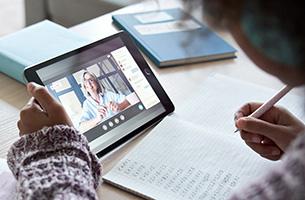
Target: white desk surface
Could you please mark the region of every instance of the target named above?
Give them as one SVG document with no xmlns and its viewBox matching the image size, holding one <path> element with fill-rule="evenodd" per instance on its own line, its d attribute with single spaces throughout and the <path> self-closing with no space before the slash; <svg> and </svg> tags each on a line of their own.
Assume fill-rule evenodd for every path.
<svg viewBox="0 0 305 200">
<path fill-rule="evenodd" d="M 282 84 L 275 78 L 258 69 L 245 55 L 227 33 L 219 33 L 225 40 L 231 44 L 238 50 L 236 59 L 232 59 L 220 61 L 202 63 L 169 68 L 160 69 L 156 67 L 147 59 L 146 59 L 166 91 L 172 100 L 176 107 L 183 104 L 183 100 L 189 90 L 195 90 L 210 75 L 217 73 L 259 84 L 272 88 L 279 88 Z M 119 31 L 113 26 L 111 16 L 113 12 L 73 27 L 70 29 L 78 33 L 93 40 L 102 39 Z M 23 107 L 29 98 L 23 85 L 1 73 L 0 76 L 0 94 L 1 100 L 18 109 Z M 139 12 L 149 10 L 155 10 L 159 8 L 164 8 L 181 7 L 180 3 L 173 0 L 159 0 L 160 4 L 158 5 L 153 0 L 149 0 L 141 3 L 126 7 L 113 13 Z M 108 171 L 116 163 L 137 143 L 145 136 L 146 133 L 140 136 L 114 152 L 103 160 L 104 169 L 104 173 Z M 103 183 L 98 192 L 100 197 L 105 200 L 110 199 L 122 200 L 129 199 L 142 199 L 133 195 L 116 188 L 110 185 Z M 7 148 L 0 146 L 0 152 L 1 158 L 5 155 Z M 4 130 L 0 128 L 0 140 Z"/>
</svg>

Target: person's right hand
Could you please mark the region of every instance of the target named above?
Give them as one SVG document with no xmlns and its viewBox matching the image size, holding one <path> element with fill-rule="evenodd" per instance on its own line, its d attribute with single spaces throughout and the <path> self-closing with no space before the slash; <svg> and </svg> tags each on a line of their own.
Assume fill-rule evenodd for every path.
<svg viewBox="0 0 305 200">
<path fill-rule="evenodd" d="M 242 138 L 246 143 L 252 149 L 263 157 L 267 158 L 271 160 L 278 160 L 289 145 L 297 136 L 297 135 L 305 130 L 305 125 L 298 119 L 285 109 L 281 107 L 273 107 L 258 119 L 251 117 L 247 117 L 262 105 L 261 103 L 247 103 L 238 110 L 235 114 L 235 121 L 236 127 L 240 130 L 240 134 Z"/>
<path fill-rule="evenodd" d="M 20 132 L 20 136 L 38 131 L 44 127 L 47 127 L 57 125 L 64 125 L 73 126 L 71 120 L 62 105 L 55 100 L 44 87 L 39 85 L 35 83 L 28 83 L 27 88 L 29 95 L 33 97 L 30 100 L 23 108 L 20 113 L 20 119 L 17 123 Z"/>
<path fill-rule="evenodd" d="M 98 109 L 98 114 L 100 114 L 96 117 L 99 119 L 99 123 L 103 118 L 105 118 L 107 114 L 107 107 L 103 106 L 99 106 Z"/>
</svg>

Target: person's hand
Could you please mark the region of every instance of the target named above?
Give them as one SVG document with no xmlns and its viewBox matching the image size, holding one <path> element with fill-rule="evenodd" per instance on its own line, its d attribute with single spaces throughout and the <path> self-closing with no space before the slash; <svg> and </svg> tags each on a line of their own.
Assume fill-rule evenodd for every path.
<svg viewBox="0 0 305 200">
<path fill-rule="evenodd" d="M 107 113 L 107 107 L 103 106 L 99 106 L 98 109 L 99 116 L 101 119 L 101 120 L 106 117 Z"/>
<path fill-rule="evenodd" d="M 289 145 L 297 136 L 300 133 L 305 130 L 305 125 L 298 119 L 285 109 L 281 107 L 273 107 L 258 119 L 250 117 L 247 117 L 262 105 L 261 103 L 247 103 L 238 110 L 235 114 L 235 122 L 236 126 L 240 131 L 241 138 L 243 139 L 248 146 L 263 157 L 272 160 L 278 160 Z"/>
<path fill-rule="evenodd" d="M 27 90 L 29 94 L 32 98 L 29 101 L 23 108 L 20 113 L 20 119 L 17 123 L 20 132 L 20 136 L 38 131 L 44 127 L 47 127 L 57 125 L 61 125 L 59 124 L 65 125 L 74 126 L 73 125 L 70 119 L 62 105 L 57 102 L 48 92 L 44 87 L 39 85 L 35 83 L 27 83 Z"/>
<path fill-rule="evenodd" d="M 111 101 L 110 100 L 108 108 L 109 107 L 113 112 L 117 112 L 119 109 L 119 104 L 115 102 Z"/>
</svg>

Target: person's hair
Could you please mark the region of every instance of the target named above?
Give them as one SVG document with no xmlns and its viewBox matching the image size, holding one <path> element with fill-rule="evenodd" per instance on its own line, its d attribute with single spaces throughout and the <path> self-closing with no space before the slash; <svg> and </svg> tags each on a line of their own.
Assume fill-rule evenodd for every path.
<svg viewBox="0 0 305 200">
<path fill-rule="evenodd" d="M 98 94 L 103 92 L 104 91 L 104 87 L 100 82 L 95 74 L 86 70 L 85 70 L 82 76 L 82 84 L 85 89 L 86 89 L 85 84 L 85 75 L 88 74 L 93 77 L 94 80 L 97 84 L 97 92 Z M 91 96 L 89 92 L 86 90 L 88 96 Z"/>
<path fill-rule="evenodd" d="M 304 21 L 305 17 L 305 0 L 299 0 L 291 1 L 283 0 L 183 0 L 188 10 L 191 11 L 198 6 L 202 6 L 202 13 L 208 24 L 215 28 L 226 29 L 235 23 L 240 23 L 244 15 L 251 15 L 255 17 L 255 20 L 259 21 L 259 28 L 270 27 L 284 34 L 293 45 L 296 45 L 296 52 L 298 60 L 298 64 L 305 69 L 305 25 Z M 273 24 L 276 20 L 276 25 Z"/>
</svg>

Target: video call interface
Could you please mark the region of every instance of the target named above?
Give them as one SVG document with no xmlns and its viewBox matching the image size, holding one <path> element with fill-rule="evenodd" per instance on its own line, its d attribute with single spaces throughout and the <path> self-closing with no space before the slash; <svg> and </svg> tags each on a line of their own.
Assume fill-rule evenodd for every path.
<svg viewBox="0 0 305 200">
<path fill-rule="evenodd" d="M 103 134 L 121 125 L 127 121 L 143 112 L 161 104 L 159 99 L 155 93 L 128 50 L 124 45 L 106 54 L 100 56 L 83 64 L 73 68 L 78 70 L 65 74 L 53 74 L 57 77 L 45 81 L 40 75 L 44 72 L 36 71 L 49 91 L 65 108 L 73 123 L 75 128 L 86 135 L 89 141 L 91 141 Z M 85 134 L 91 129 L 98 127 L 99 134 Z"/>
</svg>

